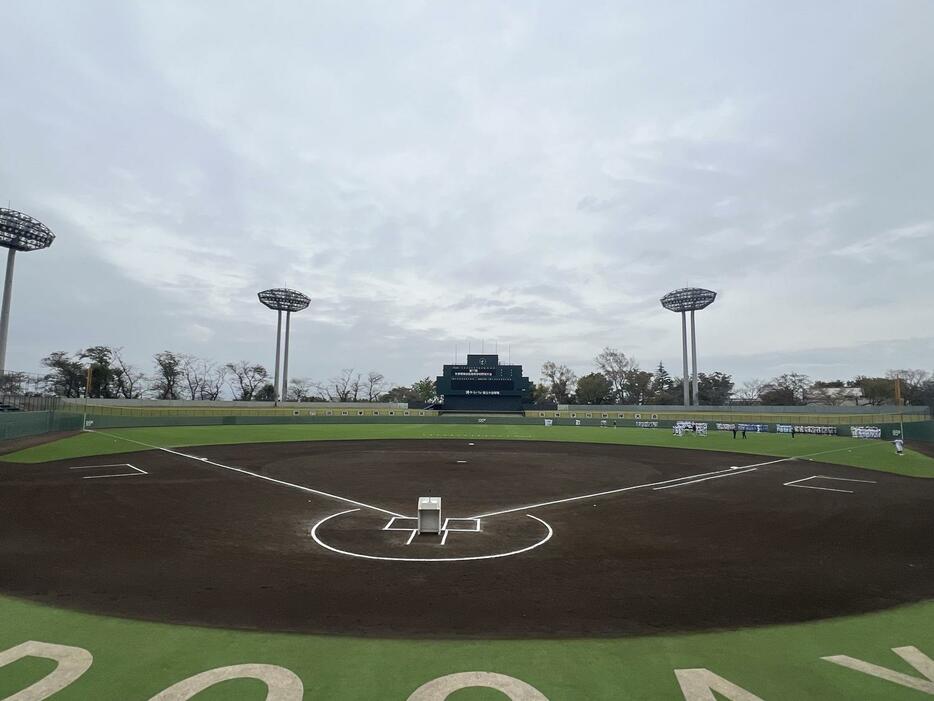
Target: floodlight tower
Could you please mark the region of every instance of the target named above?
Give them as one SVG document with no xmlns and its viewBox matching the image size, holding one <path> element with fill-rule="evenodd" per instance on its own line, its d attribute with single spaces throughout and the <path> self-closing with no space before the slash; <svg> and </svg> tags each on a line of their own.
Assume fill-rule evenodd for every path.
<svg viewBox="0 0 934 701">
<path fill-rule="evenodd" d="M 691 405 L 688 387 L 688 365 L 686 312 L 690 311 L 693 376 L 691 379 L 693 387 L 693 403 L 699 406 L 695 322 L 695 311 L 703 309 L 712 304 L 716 297 L 715 292 L 701 288 L 682 288 L 673 291 L 662 297 L 660 301 L 663 307 L 671 311 L 681 313 L 682 323 L 683 375 L 683 396 L 684 406 Z"/>
<path fill-rule="evenodd" d="M 310 303 L 310 298 L 300 292 L 284 288 L 274 288 L 258 293 L 259 301 L 270 309 L 276 310 L 278 314 L 274 387 L 274 399 L 277 403 L 279 398 L 287 396 L 288 380 L 288 365 L 290 334 L 290 319 L 291 313 L 300 311 L 308 307 Z M 282 316 L 282 311 L 286 312 L 285 348 L 283 359 L 283 378 L 280 391 L 279 381 Z"/>
<path fill-rule="evenodd" d="M 25 252 L 47 248 L 54 242 L 55 235 L 44 225 L 30 216 L 8 208 L 0 208 L 0 246 L 8 249 L 2 304 L 0 308 L 0 379 L 5 375 L 5 358 L 7 346 L 15 255 L 17 251 Z"/>
</svg>

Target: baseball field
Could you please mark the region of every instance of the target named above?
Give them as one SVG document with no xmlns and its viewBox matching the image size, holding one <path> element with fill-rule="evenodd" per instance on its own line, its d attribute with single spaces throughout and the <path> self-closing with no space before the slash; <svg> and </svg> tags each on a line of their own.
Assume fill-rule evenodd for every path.
<svg viewBox="0 0 934 701">
<path fill-rule="evenodd" d="M 83 432 L 5 454 L 0 470 L 0 699 L 199 699 L 358 699 L 474 701 L 484 699 L 918 699 L 934 693 L 934 479 L 934 458 L 910 449 L 900 457 L 887 442 L 828 436 L 716 433 L 676 437 L 663 430 L 561 426 L 304 424 L 113 429 Z M 442 498 L 442 526 L 437 533 L 419 532 L 415 502 L 423 495 Z"/>
</svg>

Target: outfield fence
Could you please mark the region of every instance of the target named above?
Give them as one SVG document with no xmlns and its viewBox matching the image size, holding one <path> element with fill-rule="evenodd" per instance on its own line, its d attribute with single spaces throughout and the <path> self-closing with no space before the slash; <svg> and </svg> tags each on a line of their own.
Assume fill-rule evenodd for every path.
<svg viewBox="0 0 934 701">
<path fill-rule="evenodd" d="M 21 412 L 6 412 L 0 413 L 0 441 L 5 440 L 62 431 L 80 431 L 82 418 L 78 415 L 52 411 L 23 411 Z"/>
<path fill-rule="evenodd" d="M 119 406 L 94 403 L 87 406 L 88 427 L 105 428 L 180 426 L 319 424 L 440 424 L 542 425 L 548 420 L 552 425 L 669 429 L 681 420 L 707 423 L 711 432 L 736 424 L 763 425 L 768 432 L 777 432 L 777 426 L 796 426 L 801 433 L 809 432 L 806 427 L 828 427 L 838 435 L 850 436 L 852 427 L 871 426 L 881 428 L 883 439 L 892 439 L 903 427 L 906 440 L 934 442 L 934 421 L 923 411 L 802 412 L 796 411 L 797 407 L 784 407 L 769 411 L 740 411 L 727 407 L 680 411 L 668 405 L 665 411 L 610 407 L 561 408 L 557 411 L 541 410 L 512 415 L 494 414 L 489 415 L 441 414 L 434 410 L 400 408 L 396 405 L 346 405 L 311 403 L 289 407 L 268 408 L 248 407 L 235 411 L 228 408 L 185 407 Z M 80 430 L 85 408 L 77 402 L 67 402 L 59 410 L 41 411 L 0 412 L 0 440 L 54 432 Z"/>
</svg>

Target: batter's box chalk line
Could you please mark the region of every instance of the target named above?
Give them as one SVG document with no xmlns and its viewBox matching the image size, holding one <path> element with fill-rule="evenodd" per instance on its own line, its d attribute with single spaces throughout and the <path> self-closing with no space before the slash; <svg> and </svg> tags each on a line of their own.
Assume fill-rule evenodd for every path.
<svg viewBox="0 0 934 701">
<path fill-rule="evenodd" d="M 82 479 L 100 479 L 149 475 L 149 473 L 129 463 L 120 463 L 118 464 L 108 464 L 70 467 L 69 470 L 107 470 L 109 474 L 98 474 L 82 476 Z"/>
</svg>

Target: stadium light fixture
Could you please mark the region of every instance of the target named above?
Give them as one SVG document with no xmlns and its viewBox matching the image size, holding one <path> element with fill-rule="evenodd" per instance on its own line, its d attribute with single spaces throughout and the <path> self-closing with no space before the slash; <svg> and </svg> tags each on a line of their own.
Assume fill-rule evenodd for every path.
<svg viewBox="0 0 934 701">
<path fill-rule="evenodd" d="M 688 387 L 688 363 L 686 313 L 690 311 L 691 329 L 691 339 L 693 374 L 691 381 L 693 388 L 693 403 L 699 406 L 695 322 L 695 311 L 703 309 L 713 303 L 716 298 L 716 292 L 701 288 L 681 288 L 668 293 L 661 298 L 660 302 L 664 308 L 681 314 L 682 322 L 683 378 L 683 400 L 684 406 L 691 406 L 691 400 Z"/>
<path fill-rule="evenodd" d="M 2 301 L 0 308 L 0 378 L 5 377 L 5 359 L 7 346 L 15 255 L 17 251 L 25 252 L 43 249 L 49 247 L 56 237 L 47 227 L 37 220 L 23 213 L 7 208 L 0 208 L 0 246 L 8 249 Z"/>
<path fill-rule="evenodd" d="M 276 351 L 274 386 L 274 401 L 278 402 L 280 397 L 284 399 L 287 395 L 288 381 L 288 365 L 290 338 L 290 319 L 291 313 L 303 310 L 309 306 L 310 298 L 300 292 L 285 288 L 273 288 L 258 293 L 258 299 L 262 304 L 278 312 Z M 283 377 L 281 387 L 281 395 L 279 381 L 282 316 L 282 311 L 286 312 L 285 348 L 283 359 Z"/>
</svg>

